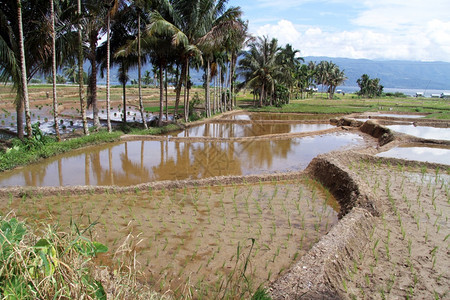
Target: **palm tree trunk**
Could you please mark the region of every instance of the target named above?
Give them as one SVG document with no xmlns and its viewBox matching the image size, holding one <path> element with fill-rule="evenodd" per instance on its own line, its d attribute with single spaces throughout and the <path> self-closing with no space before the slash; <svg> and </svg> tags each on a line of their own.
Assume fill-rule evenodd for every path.
<svg viewBox="0 0 450 300">
<path fill-rule="evenodd" d="M 107 64 L 106 93 L 106 100 L 107 120 L 107 124 L 108 132 L 111 133 L 112 131 L 111 121 L 110 116 L 110 110 L 111 112 L 110 105 L 110 54 L 110 11 L 108 11 L 107 16 Z"/>
<path fill-rule="evenodd" d="M 180 76 L 179 76 L 176 88 L 176 97 L 175 101 L 174 118 L 178 115 L 179 104 L 181 95 L 181 93 L 182 85 L 184 80 L 185 74 L 185 64 L 182 64 L 182 67 Z"/>
<path fill-rule="evenodd" d="M 259 105 L 259 107 L 262 107 L 263 102 L 264 88 L 264 83 L 262 83 L 260 94 Z"/>
<path fill-rule="evenodd" d="M 166 122 L 170 121 L 169 120 L 168 115 L 168 75 L 167 66 L 165 69 L 165 112 Z"/>
<path fill-rule="evenodd" d="M 124 80 L 122 84 L 123 94 L 123 121 L 124 125 L 125 125 L 127 121 L 126 120 L 126 83 Z"/>
<path fill-rule="evenodd" d="M 92 104 L 93 116 L 93 126 L 98 130 L 100 127 L 99 113 L 97 97 L 97 70 L 98 72 L 96 58 L 97 41 L 98 31 L 90 31 L 89 38 L 89 51 L 88 58 L 90 62 L 91 66 L 91 75 L 89 79 L 88 92 L 88 99 L 87 103 L 88 109 Z"/>
<path fill-rule="evenodd" d="M 189 58 L 187 57 L 185 61 L 186 69 L 185 84 L 184 91 L 184 118 L 186 123 L 188 121 L 189 113 L 189 97 L 187 94 L 188 89 L 187 87 L 189 79 Z"/>
<path fill-rule="evenodd" d="M 159 113 L 158 127 L 161 127 L 162 125 L 163 113 L 163 108 L 164 92 L 163 73 L 163 64 L 161 63 L 159 67 L 159 82 L 160 94 Z"/>
<path fill-rule="evenodd" d="M 54 0 L 50 0 L 51 20 L 52 47 L 52 66 L 53 88 L 53 115 L 54 117 L 55 129 L 56 136 L 58 143 L 61 139 L 59 130 L 58 113 L 58 108 L 56 88 L 56 40 L 55 25 L 54 4 Z"/>
<path fill-rule="evenodd" d="M 225 110 L 224 109 L 224 105 L 222 100 L 222 82 L 221 84 L 222 75 L 221 66 L 218 66 L 218 75 L 217 73 L 218 79 L 218 96 L 220 111 L 222 114 Z"/>
<path fill-rule="evenodd" d="M 210 100 L 210 79 L 210 61 L 211 60 L 207 59 L 206 77 L 205 92 L 205 107 L 206 115 L 208 118 L 211 117 Z"/>
<path fill-rule="evenodd" d="M 84 95 L 83 68 L 83 64 L 84 60 L 83 55 L 82 34 L 81 21 L 80 19 L 78 26 L 78 72 L 79 86 L 80 106 L 83 126 L 83 130 L 85 135 L 89 135 L 89 133 L 86 115 L 86 107 Z M 78 0 L 78 15 L 81 19 L 81 0 Z"/>
<path fill-rule="evenodd" d="M 22 140 L 23 140 L 24 136 L 24 127 L 23 123 L 24 119 L 24 113 L 23 115 L 24 109 L 23 110 L 24 103 L 22 95 L 18 95 L 16 99 L 16 118 L 17 130 L 18 138 Z M 22 93 L 22 92 L 23 91 L 19 92 Z"/>
<path fill-rule="evenodd" d="M 138 15 L 138 90 L 139 106 L 142 120 L 145 129 L 148 129 L 147 123 L 144 114 L 143 102 L 142 98 L 141 77 L 141 38 L 140 17 L 140 10 L 138 10 L 139 14 Z"/>
<path fill-rule="evenodd" d="M 24 101 L 25 111 L 26 131 L 29 139 L 32 137 L 31 119 L 29 103 L 27 83 L 27 77 L 26 68 L 25 55 L 24 44 L 23 31 L 22 22 L 21 1 L 17 0 L 18 8 L 18 21 L 19 25 L 20 53 L 22 85 L 23 101 Z"/>
<path fill-rule="evenodd" d="M 217 113 L 216 98 L 216 92 L 215 87 L 216 89 L 215 80 L 214 78 L 214 84 L 213 91 L 214 95 L 212 103 L 213 107 L 212 108 L 213 113 L 215 114 Z"/>
<path fill-rule="evenodd" d="M 235 107 L 235 102 L 234 104 L 233 99 L 232 85 L 233 79 L 232 81 L 233 73 L 233 64 L 231 60 L 229 66 L 230 66 L 229 71 L 229 88 L 230 94 L 229 92 L 230 98 L 230 110 L 233 110 L 234 105 Z"/>
<path fill-rule="evenodd" d="M 235 84 L 234 80 L 236 69 L 237 57 L 236 53 L 232 53 L 232 60 L 231 58 L 232 64 L 231 82 L 230 94 L 231 92 L 231 97 L 234 101 L 234 107 L 237 107 L 237 100 L 235 94 L 234 96 Z"/>
</svg>

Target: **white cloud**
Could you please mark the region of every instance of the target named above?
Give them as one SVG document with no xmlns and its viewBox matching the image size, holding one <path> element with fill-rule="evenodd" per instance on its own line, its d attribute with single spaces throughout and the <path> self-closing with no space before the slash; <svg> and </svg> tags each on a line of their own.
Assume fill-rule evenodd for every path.
<svg viewBox="0 0 450 300">
<path fill-rule="evenodd" d="M 268 24 L 261 27 L 257 30 L 257 35 L 260 36 L 267 35 L 271 37 L 275 37 L 278 39 L 279 43 L 283 45 L 287 43 L 292 44 L 296 43 L 301 37 L 300 31 L 299 33 L 291 21 L 284 20 L 280 20 L 276 25 L 272 25 Z"/>
<path fill-rule="evenodd" d="M 395 59 L 431 61 L 435 60 L 450 61 L 450 21 L 444 21 L 438 18 L 433 18 L 431 14 L 424 11 L 424 15 L 431 16 L 427 19 L 423 18 L 419 21 L 408 21 L 406 17 L 409 10 L 397 19 L 392 21 L 393 16 L 382 15 L 378 17 L 379 26 L 375 26 L 375 21 L 365 20 L 367 26 L 357 27 L 353 30 L 340 31 L 335 29 L 332 31 L 325 27 L 297 25 L 287 20 L 281 20 L 274 24 L 265 24 L 254 31 L 258 35 L 266 35 L 278 38 L 280 46 L 289 43 L 301 51 L 302 56 L 323 56 L 376 59 Z M 368 14 L 374 20 L 376 8 Z M 391 24 L 386 27 L 386 23 Z M 361 20 L 360 16 L 357 20 Z"/>
</svg>

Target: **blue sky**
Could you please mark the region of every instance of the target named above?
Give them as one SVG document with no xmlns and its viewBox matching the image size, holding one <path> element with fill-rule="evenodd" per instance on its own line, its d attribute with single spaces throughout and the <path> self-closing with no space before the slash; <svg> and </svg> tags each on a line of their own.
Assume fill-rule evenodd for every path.
<svg viewBox="0 0 450 300">
<path fill-rule="evenodd" d="M 277 38 L 282 45 L 289 43 L 301 51 L 301 56 L 321 56 L 391 60 L 445 61 L 450 62 L 450 0 L 361 0 L 357 1 L 343 0 L 255 0 L 251 1 L 239 0 L 229 0 L 229 6 L 240 6 L 244 13 L 244 19 L 249 20 L 249 30 L 252 35 L 257 36 L 266 35 Z"/>
</svg>

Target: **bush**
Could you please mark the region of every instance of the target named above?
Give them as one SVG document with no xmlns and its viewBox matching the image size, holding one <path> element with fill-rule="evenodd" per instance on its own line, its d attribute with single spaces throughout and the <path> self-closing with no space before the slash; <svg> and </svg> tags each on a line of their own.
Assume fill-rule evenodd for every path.
<svg viewBox="0 0 450 300">
<path fill-rule="evenodd" d="M 91 258 L 98 253 L 107 252 L 107 247 L 99 243 L 91 241 L 76 230 L 68 234 L 57 233 L 57 228 L 47 227 L 42 237 L 37 236 L 30 232 L 26 225 L 15 218 L 8 219 L 0 217 L 0 297 L 8 299 L 53 299 L 58 298 L 79 299 L 84 298 L 93 299 L 106 299 L 106 294 L 101 283 L 93 278 L 89 267 Z"/>
</svg>

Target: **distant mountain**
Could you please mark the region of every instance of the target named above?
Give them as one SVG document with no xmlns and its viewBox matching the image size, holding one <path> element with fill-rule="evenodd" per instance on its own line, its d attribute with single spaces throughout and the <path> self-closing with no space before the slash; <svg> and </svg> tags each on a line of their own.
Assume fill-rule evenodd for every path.
<svg viewBox="0 0 450 300">
<path fill-rule="evenodd" d="M 335 58 L 327 57 L 316 57 L 310 56 L 304 58 L 306 63 L 310 61 L 314 61 L 318 63 L 323 60 L 331 61 L 339 66 L 345 73 L 348 78 L 344 85 L 348 87 L 353 87 L 357 86 L 356 80 L 364 74 L 368 74 L 372 78 L 380 78 L 380 82 L 385 88 L 443 90 L 450 90 L 450 63 L 444 62 L 430 62 L 408 61 L 392 60 L 394 61 L 380 61 L 364 59 Z M 201 85 L 203 82 L 203 70 L 198 71 L 191 69 L 190 75 L 192 80 L 195 85 Z M 119 84 L 117 78 L 118 66 L 111 67 L 111 84 Z M 137 78 L 137 68 L 133 68 L 129 72 L 130 81 Z M 147 70 L 151 72 L 152 67 L 151 64 L 145 64 L 142 69 L 142 76 Z M 106 84 L 106 79 L 101 77 L 99 71 L 98 78 L 98 84 Z M 84 70 L 88 71 L 90 66 L 87 61 L 84 65 Z M 41 79 L 45 81 L 42 74 Z"/>
<path fill-rule="evenodd" d="M 450 89 L 450 63 L 444 62 L 430 62 L 408 61 L 392 60 L 394 61 L 380 61 L 364 59 L 333 58 L 329 57 L 314 57 L 305 57 L 305 62 L 314 61 L 318 63 L 323 60 L 331 61 L 339 66 L 341 70 L 343 69 L 348 79 L 345 83 L 346 86 L 357 86 L 356 80 L 363 74 L 367 74 L 372 78 L 380 78 L 380 82 L 384 87 L 389 88 L 420 89 L 429 89 L 446 90 Z"/>
</svg>

